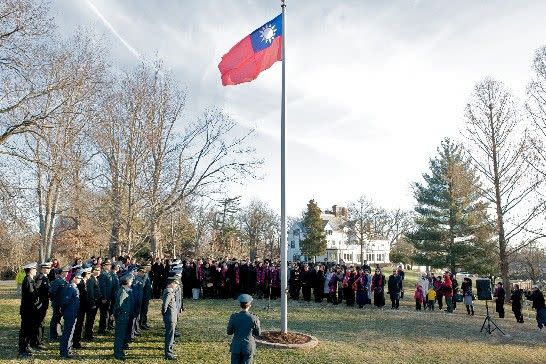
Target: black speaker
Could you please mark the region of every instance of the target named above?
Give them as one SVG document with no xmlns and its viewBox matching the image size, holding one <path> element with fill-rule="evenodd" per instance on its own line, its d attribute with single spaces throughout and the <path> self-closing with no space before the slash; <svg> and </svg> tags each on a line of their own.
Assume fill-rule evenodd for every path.
<svg viewBox="0 0 546 364">
<path fill-rule="evenodd" d="M 491 281 L 488 279 L 476 279 L 476 284 L 478 300 L 492 300 L 491 287 Z"/>
</svg>

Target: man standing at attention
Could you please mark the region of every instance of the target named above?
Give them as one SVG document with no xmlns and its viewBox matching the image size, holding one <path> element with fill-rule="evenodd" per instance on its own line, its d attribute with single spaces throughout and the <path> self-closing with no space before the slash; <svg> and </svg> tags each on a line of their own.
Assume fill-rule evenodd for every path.
<svg viewBox="0 0 546 364">
<path fill-rule="evenodd" d="M 259 336 L 261 331 L 259 318 L 249 312 L 253 298 L 247 294 L 241 294 L 238 299 L 241 309 L 239 313 L 232 314 L 229 320 L 227 328 L 227 335 L 234 335 L 230 348 L 232 364 L 251 364 L 256 349 L 256 345 L 253 336 Z"/>
<path fill-rule="evenodd" d="M 166 360 L 175 360 L 176 358 L 173 352 L 175 336 L 175 332 L 179 310 L 178 311 L 178 306 L 175 289 L 179 284 L 179 278 L 174 274 L 167 277 L 167 286 L 164 291 L 162 298 L 162 314 L 165 327 L 165 341 L 164 355 Z"/>
</svg>

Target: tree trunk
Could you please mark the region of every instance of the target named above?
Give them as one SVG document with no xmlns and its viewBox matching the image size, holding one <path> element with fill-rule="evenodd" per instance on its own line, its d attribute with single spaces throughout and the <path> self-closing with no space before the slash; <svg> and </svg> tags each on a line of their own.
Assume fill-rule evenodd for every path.
<svg viewBox="0 0 546 364">
<path fill-rule="evenodd" d="M 494 123 L 492 111 L 493 107 L 491 103 L 489 106 L 489 119 L 491 130 L 492 154 L 493 172 L 495 195 L 496 202 L 497 228 L 499 244 L 499 257 L 500 271 L 507 298 L 509 297 L 509 269 L 507 249 L 507 244 L 505 235 L 501 196 L 501 191 L 498 161 L 497 150 L 497 143 Z"/>
</svg>

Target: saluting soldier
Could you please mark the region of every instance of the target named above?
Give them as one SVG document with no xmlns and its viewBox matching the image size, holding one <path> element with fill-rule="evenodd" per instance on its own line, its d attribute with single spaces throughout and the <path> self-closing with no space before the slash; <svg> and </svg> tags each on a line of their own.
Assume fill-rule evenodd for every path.
<svg viewBox="0 0 546 364">
<path fill-rule="evenodd" d="M 110 263 L 103 262 L 101 271 L 98 277 L 99 293 L 100 298 L 99 307 L 100 313 L 98 334 L 100 335 L 106 333 L 108 317 L 111 304 L 112 278 L 109 271 L 110 267 Z"/>
<path fill-rule="evenodd" d="M 73 335 L 79 309 L 80 301 L 79 292 L 77 286 L 82 278 L 80 270 L 72 274 L 70 282 L 64 289 L 62 297 L 61 310 L 63 316 L 64 322 L 63 332 L 60 341 L 60 355 L 64 358 L 73 358 L 73 353 L 71 352 L 72 346 Z"/>
<path fill-rule="evenodd" d="M 38 311 L 38 315 L 36 324 L 37 328 L 35 335 L 31 343 L 31 346 L 40 349 L 45 349 L 45 346 L 43 342 L 44 327 L 43 324 L 47 311 L 49 307 L 49 291 L 50 285 L 48 275 L 50 270 L 52 266 L 51 261 L 46 263 L 40 263 L 40 272 L 36 275 L 35 282 L 39 300 L 41 306 Z"/>
<path fill-rule="evenodd" d="M 128 343 L 128 332 L 130 336 L 131 314 L 133 307 L 131 286 L 133 281 L 133 277 L 131 273 L 129 273 L 120 278 L 121 286 L 117 292 L 113 312 L 115 320 L 115 331 L 114 354 L 115 359 L 125 360 L 125 354 L 124 349 Z"/>
<path fill-rule="evenodd" d="M 52 313 L 50 324 L 49 333 L 49 341 L 57 341 L 59 337 L 59 328 L 62 316 L 61 310 L 62 298 L 63 292 L 65 287 L 69 284 L 66 280 L 67 275 L 70 270 L 70 266 L 66 266 L 61 269 L 59 269 L 57 274 L 55 280 L 51 282 L 49 290 L 49 296 L 51 301 Z"/>
<path fill-rule="evenodd" d="M 179 286 L 180 281 L 175 272 L 166 279 L 168 284 L 163 293 L 162 300 L 162 315 L 165 326 L 164 357 L 168 360 L 175 360 L 176 358 L 173 351 L 174 346 L 175 332 L 179 311 L 176 294 L 177 296 L 176 290 Z"/>
<path fill-rule="evenodd" d="M 249 312 L 253 298 L 247 294 L 243 294 L 238 297 L 238 299 L 241 309 L 239 313 L 232 314 L 229 320 L 227 328 L 227 334 L 230 335 L 234 334 L 230 348 L 232 364 L 251 364 L 253 360 L 253 356 L 256 350 L 256 344 L 253 336 L 258 336 L 261 334 L 261 330 L 259 318 Z"/>
<path fill-rule="evenodd" d="M 25 272 L 25 276 L 22 282 L 21 291 L 21 303 L 20 307 L 21 325 L 19 336 L 19 356 L 24 357 L 32 356 L 32 351 L 30 347 L 31 341 L 36 334 L 37 326 L 38 311 L 40 307 L 40 302 L 34 279 L 37 269 L 36 263 L 29 263 L 23 267 Z"/>
</svg>

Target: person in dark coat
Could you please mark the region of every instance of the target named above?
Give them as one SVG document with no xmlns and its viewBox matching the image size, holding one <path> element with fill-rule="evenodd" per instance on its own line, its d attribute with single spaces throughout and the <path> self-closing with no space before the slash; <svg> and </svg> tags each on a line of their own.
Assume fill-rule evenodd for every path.
<svg viewBox="0 0 546 364">
<path fill-rule="evenodd" d="M 59 348 L 61 357 L 64 358 L 69 359 L 73 357 L 72 348 L 73 342 L 72 342 L 80 304 L 80 300 L 78 288 L 77 288 L 82 278 L 80 270 L 73 273 L 69 284 L 65 286 L 62 297 L 61 310 L 63 316 L 64 324 L 62 335 L 60 339 L 60 344 Z"/>
<path fill-rule="evenodd" d="M 498 282 L 494 294 L 495 303 L 496 311 L 499 315 L 499 318 L 504 318 L 505 315 L 504 304 L 506 293 L 504 288 L 502 282 Z"/>
<path fill-rule="evenodd" d="M 315 302 L 321 302 L 323 301 L 324 291 L 324 273 L 323 266 L 321 265 L 317 265 L 314 275 L 313 284 L 313 290 L 314 298 Z"/>
<path fill-rule="evenodd" d="M 313 283 L 312 278 L 313 278 L 310 270 L 308 264 L 304 264 L 303 269 L 300 274 L 300 281 L 302 290 L 303 300 L 307 302 L 310 302 L 311 298 L 311 290 Z"/>
<path fill-rule="evenodd" d="M 390 297 L 391 303 L 391 309 L 399 309 L 400 301 L 400 297 L 402 289 L 402 279 L 398 274 L 397 270 L 393 270 L 393 274 L 389 276 L 388 283 L 388 293 Z"/>
<path fill-rule="evenodd" d="M 143 281 L 142 305 L 141 307 L 139 325 L 140 328 L 146 330 L 150 328 L 148 324 L 148 315 L 149 303 L 153 296 L 152 283 L 147 272 L 150 268 L 152 266 L 148 263 L 145 267 L 144 275 L 142 279 Z"/>
<path fill-rule="evenodd" d="M 536 319 L 538 327 L 541 331 L 546 324 L 546 309 L 544 296 L 536 284 L 532 288 L 532 292 L 525 295 L 527 299 L 533 302 L 532 308 L 536 310 Z"/>
<path fill-rule="evenodd" d="M 151 268 L 150 274 L 150 278 L 152 283 L 153 291 L 153 298 L 156 299 L 160 298 L 163 286 L 163 274 L 164 267 L 163 263 L 159 257 L 157 257 L 154 262 Z"/>
<path fill-rule="evenodd" d="M 43 322 L 45 318 L 47 311 L 49 307 L 49 294 L 50 282 L 48 276 L 52 266 L 50 262 L 40 264 L 40 271 L 37 275 L 35 279 L 35 283 L 41 307 L 38 311 L 37 325 L 37 329 L 35 333 L 35 337 L 31 341 L 31 347 L 40 349 L 44 349 L 46 348 L 43 342 L 44 330 Z"/>
<path fill-rule="evenodd" d="M 113 314 L 115 319 L 115 330 L 114 353 L 114 358 L 121 360 L 125 360 L 125 354 L 124 350 L 128 344 L 128 333 L 130 333 L 132 322 L 131 320 L 132 316 L 131 311 L 133 307 L 131 287 L 133 280 L 133 275 L 129 273 L 120 278 L 121 286 L 117 292 L 113 310 Z"/>
<path fill-rule="evenodd" d="M 260 321 L 258 317 L 250 313 L 249 310 L 251 306 L 252 298 L 249 294 L 243 294 L 238 297 L 238 299 L 241 309 L 239 313 L 232 314 L 227 325 L 227 335 L 234 335 L 230 346 L 231 358 L 231 364 L 251 364 L 253 360 L 253 356 L 256 350 L 256 344 L 253 336 L 259 336 L 261 333 Z"/>
<path fill-rule="evenodd" d="M 86 315 L 89 311 L 89 307 L 91 303 L 88 293 L 87 283 L 89 279 L 91 272 L 90 268 L 79 271 L 81 278 L 77 285 L 78 292 L 79 298 L 79 308 L 77 312 L 77 319 L 76 321 L 72 339 L 73 343 L 72 347 L 76 349 L 81 349 L 82 332 L 85 320 Z"/>
<path fill-rule="evenodd" d="M 140 335 L 140 328 L 139 323 L 140 315 L 143 299 L 143 291 L 144 283 L 143 279 L 144 275 L 144 268 L 139 266 L 133 280 L 132 289 L 133 302 L 132 317 L 132 323 L 130 336 L 131 340 L 134 340 L 135 336 Z"/>
<path fill-rule="evenodd" d="M 192 297 L 192 289 L 195 272 L 195 270 L 191 263 L 188 261 L 183 265 L 182 278 L 182 283 L 183 297 L 187 299 L 191 299 Z"/>
<path fill-rule="evenodd" d="M 291 270 L 290 269 L 290 274 L 288 282 L 289 286 L 290 298 L 294 300 L 299 300 L 299 297 L 301 288 L 300 271 L 299 266 L 295 263 L 294 263 Z"/>
<path fill-rule="evenodd" d="M 120 282 L 118 274 L 120 270 L 120 262 L 114 262 L 111 267 L 111 269 L 109 273 L 111 278 L 111 289 L 109 297 L 110 306 L 108 310 L 109 314 L 108 323 L 108 329 L 110 330 L 114 329 L 114 319 L 113 310 L 117 294 L 117 292 L 120 287 Z"/>
<path fill-rule="evenodd" d="M 384 288 L 385 284 L 385 276 L 382 274 L 380 269 L 378 268 L 372 278 L 371 290 L 374 292 L 374 305 L 378 307 L 383 307 L 385 304 Z"/>
<path fill-rule="evenodd" d="M 358 275 L 354 284 L 354 286 L 356 293 L 356 301 L 359 307 L 359 308 L 363 308 L 368 302 L 368 295 L 369 275 L 363 269 L 359 268 L 358 271 Z"/>
<path fill-rule="evenodd" d="M 104 262 L 102 264 L 101 271 L 98 277 L 98 281 L 100 297 L 99 308 L 99 324 L 98 335 L 105 334 L 107 329 L 107 322 L 110 315 L 109 312 L 111 304 L 112 278 L 110 274 L 111 264 Z"/>
<path fill-rule="evenodd" d="M 66 280 L 67 275 L 70 270 L 70 266 L 66 266 L 60 269 L 54 281 L 50 285 L 49 292 L 49 296 L 51 301 L 52 313 L 49 330 L 49 341 L 57 341 L 59 337 L 59 330 L 60 324 L 62 317 L 61 309 L 62 297 L 64 289 L 68 283 Z"/>
<path fill-rule="evenodd" d="M 99 285 L 98 281 L 98 277 L 100 273 L 100 266 L 96 265 L 92 268 L 91 275 L 86 283 L 87 287 L 88 299 L 89 305 L 87 309 L 85 327 L 85 332 L 84 336 L 85 340 L 89 341 L 93 341 L 94 339 L 93 329 L 94 323 L 99 306 L 101 302 L 101 297 Z"/>
<path fill-rule="evenodd" d="M 21 325 L 19 333 L 19 357 L 27 357 L 32 355 L 31 348 L 30 349 L 31 341 L 36 336 L 37 328 L 36 322 L 37 323 L 39 312 L 41 305 L 34 279 L 37 269 L 36 263 L 31 263 L 24 266 L 25 276 L 22 283 L 21 292 L 21 302 L 20 307 Z"/>
<path fill-rule="evenodd" d="M 522 311 L 523 291 L 520 289 L 518 284 L 515 284 L 514 287 L 513 291 L 511 293 L 510 301 L 512 308 L 512 310 L 518 323 L 524 323 L 524 321 Z"/>
<path fill-rule="evenodd" d="M 162 302 L 162 307 L 161 311 L 165 327 L 164 346 L 164 356 L 166 360 L 175 360 L 176 358 L 173 351 L 174 347 L 175 333 L 179 310 L 175 289 L 179 286 L 179 281 L 177 276 L 174 274 L 167 278 L 168 284 L 163 293 Z"/>
</svg>

